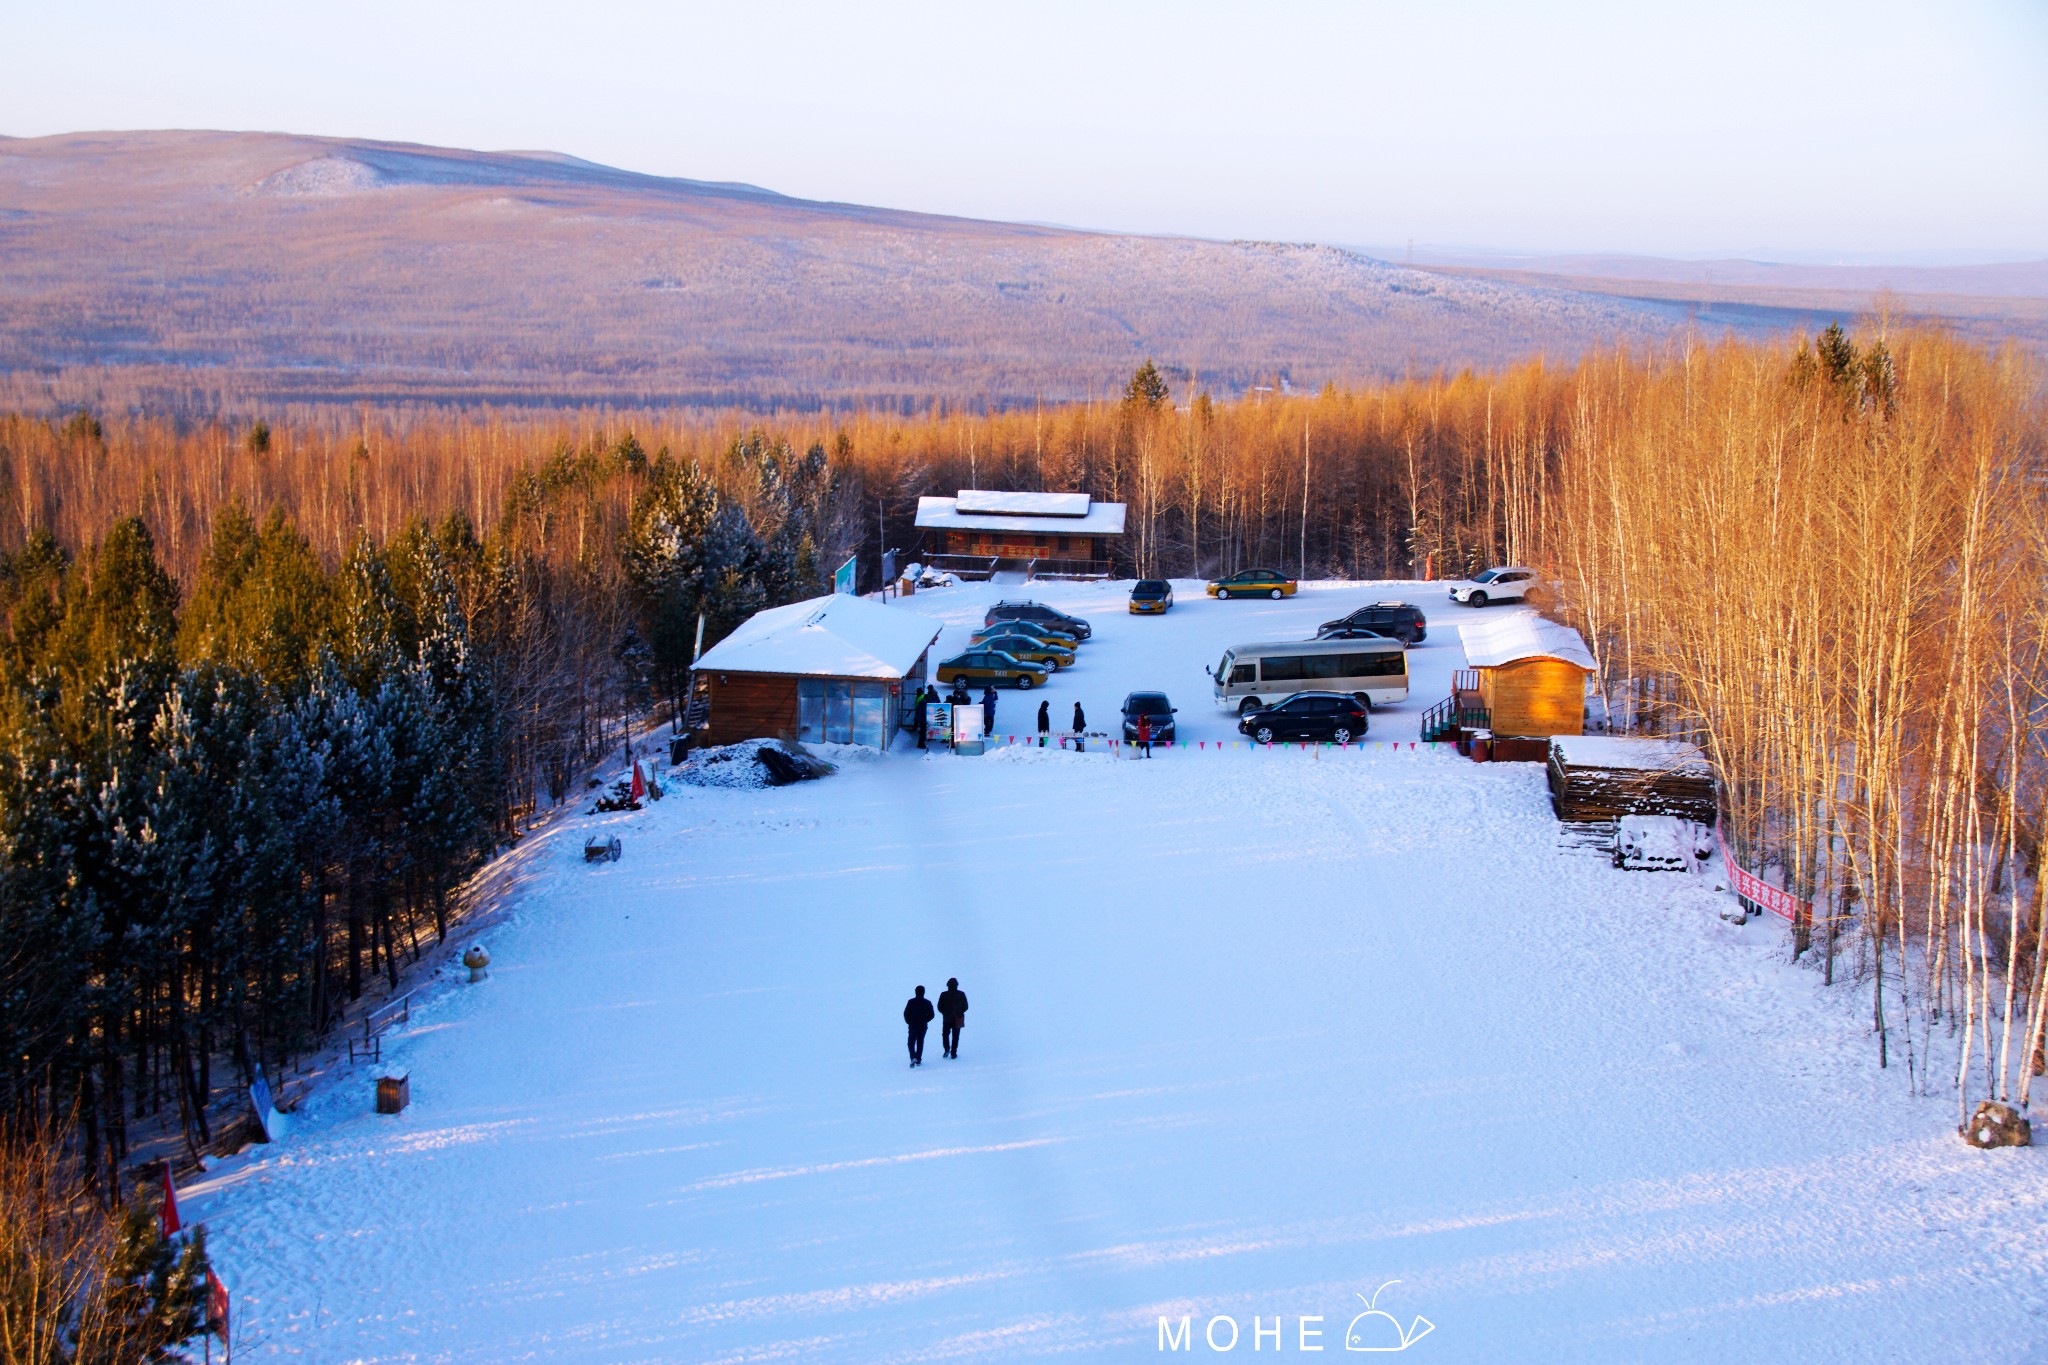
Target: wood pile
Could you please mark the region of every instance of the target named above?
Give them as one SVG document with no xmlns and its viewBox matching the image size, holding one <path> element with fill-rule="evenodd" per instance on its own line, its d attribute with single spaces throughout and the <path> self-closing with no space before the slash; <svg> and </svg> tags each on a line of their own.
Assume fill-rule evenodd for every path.
<svg viewBox="0 0 2048 1365">
<path fill-rule="evenodd" d="M 1616 820 L 1630 814 L 1670 815 L 1711 826 L 1717 816 L 1713 768 L 1699 747 L 1678 741 L 1597 736 L 1558 736 L 1550 742 L 1548 777 L 1554 811 L 1560 820 L 1575 823 Z"/>
</svg>

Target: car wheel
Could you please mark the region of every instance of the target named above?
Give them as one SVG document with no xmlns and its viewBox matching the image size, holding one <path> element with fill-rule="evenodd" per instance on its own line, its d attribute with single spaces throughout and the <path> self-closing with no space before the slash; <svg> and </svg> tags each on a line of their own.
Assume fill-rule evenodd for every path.
<svg viewBox="0 0 2048 1365">
<path fill-rule="evenodd" d="M 1488 603 L 1488 595 L 1483 591 L 1475 591 L 1467 598 L 1467 605 L 1476 608 L 1484 608 Z"/>
<path fill-rule="evenodd" d="M 1348 745 L 1351 741 L 1351 731 L 1346 727 L 1340 726 L 1333 731 L 1332 736 L 1333 742 L 1340 746 Z"/>
<path fill-rule="evenodd" d="M 1269 596 L 1274 600 L 1281 600 L 1284 595 L 1282 589 L 1276 587 L 1271 590 Z"/>
<path fill-rule="evenodd" d="M 1274 732 L 1270 726 L 1257 726 L 1253 733 L 1253 737 L 1259 744 L 1271 744 L 1274 739 Z"/>
<path fill-rule="evenodd" d="M 1219 600 L 1228 600 L 1231 595 L 1228 590 L 1219 588 L 1216 595 Z"/>
<path fill-rule="evenodd" d="M 1246 697 L 1241 700 L 1238 707 L 1238 714 L 1242 717 L 1248 715 L 1259 708 L 1259 700 L 1255 697 Z"/>
<path fill-rule="evenodd" d="M 1034 686 L 1034 676 L 1028 673 L 1016 675 L 1016 684 L 1020 690 L 1028 690 Z"/>
</svg>

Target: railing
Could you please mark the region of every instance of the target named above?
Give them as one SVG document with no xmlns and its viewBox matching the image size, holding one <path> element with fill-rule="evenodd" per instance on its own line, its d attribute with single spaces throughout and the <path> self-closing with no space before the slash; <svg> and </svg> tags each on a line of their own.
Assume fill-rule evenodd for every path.
<svg viewBox="0 0 2048 1365">
<path fill-rule="evenodd" d="M 1464 731 L 1490 728 L 1490 712 L 1480 698 L 1478 670 L 1458 670 L 1454 672 L 1452 696 L 1428 708 L 1422 716 L 1420 738 L 1427 743 L 1446 738 L 1461 738 Z"/>
<path fill-rule="evenodd" d="M 404 995 L 371 1009 L 363 1016 L 361 1037 L 351 1036 L 347 1041 L 351 1064 L 362 1057 L 381 1062 L 381 1036 L 395 1022 L 409 1022 L 410 991 Z"/>
</svg>

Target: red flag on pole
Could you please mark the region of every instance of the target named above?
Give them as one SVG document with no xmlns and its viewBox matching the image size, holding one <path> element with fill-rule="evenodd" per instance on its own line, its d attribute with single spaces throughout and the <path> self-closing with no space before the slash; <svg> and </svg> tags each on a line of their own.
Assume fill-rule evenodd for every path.
<svg viewBox="0 0 2048 1365">
<path fill-rule="evenodd" d="M 641 801 L 645 796 L 647 788 L 639 760 L 634 760 L 630 795 L 632 800 L 636 802 Z"/>
<path fill-rule="evenodd" d="M 167 1239 L 180 1231 L 182 1226 L 169 1161 L 165 1161 L 162 1166 L 162 1201 L 159 1213 L 160 1232 Z"/>
<path fill-rule="evenodd" d="M 229 1296 L 226 1288 L 209 1268 L 206 1281 L 207 1291 L 207 1315 L 206 1330 L 215 1335 L 227 1346 L 230 1340 L 229 1321 Z"/>
</svg>

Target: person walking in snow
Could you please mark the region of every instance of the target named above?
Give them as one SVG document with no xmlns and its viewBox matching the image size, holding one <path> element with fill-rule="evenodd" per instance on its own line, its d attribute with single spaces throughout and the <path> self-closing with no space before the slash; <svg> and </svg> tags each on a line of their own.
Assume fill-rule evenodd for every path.
<svg viewBox="0 0 2048 1365">
<path fill-rule="evenodd" d="M 948 978 L 946 990 L 938 996 L 937 1007 L 942 1024 L 942 1054 L 949 1058 L 957 1059 L 960 1033 L 968 1007 L 967 997 L 958 987 L 958 978 Z"/>
<path fill-rule="evenodd" d="M 911 1067 L 921 1066 L 924 1041 L 927 1029 L 935 1014 L 932 1002 L 925 998 L 925 986 L 918 985 L 912 998 L 906 1002 L 903 1017 L 908 1027 L 908 1047 Z"/>
<path fill-rule="evenodd" d="M 1037 729 L 1040 749 L 1047 747 L 1051 726 L 1048 700 L 1042 700 L 1037 715 Z"/>
<path fill-rule="evenodd" d="M 981 701 L 983 716 L 983 735 L 992 736 L 995 732 L 995 722 L 997 706 L 997 694 L 994 686 L 992 682 L 985 688 Z"/>
<path fill-rule="evenodd" d="M 1072 719 L 1072 730 L 1077 736 L 1085 733 L 1086 728 L 1085 715 L 1081 704 L 1078 700 L 1074 703 Z"/>
<path fill-rule="evenodd" d="M 1142 750 L 1145 758 L 1149 759 L 1152 755 L 1151 738 L 1151 726 L 1148 714 L 1141 711 L 1137 719 L 1136 728 L 1136 736 L 1138 745 Z"/>
</svg>

